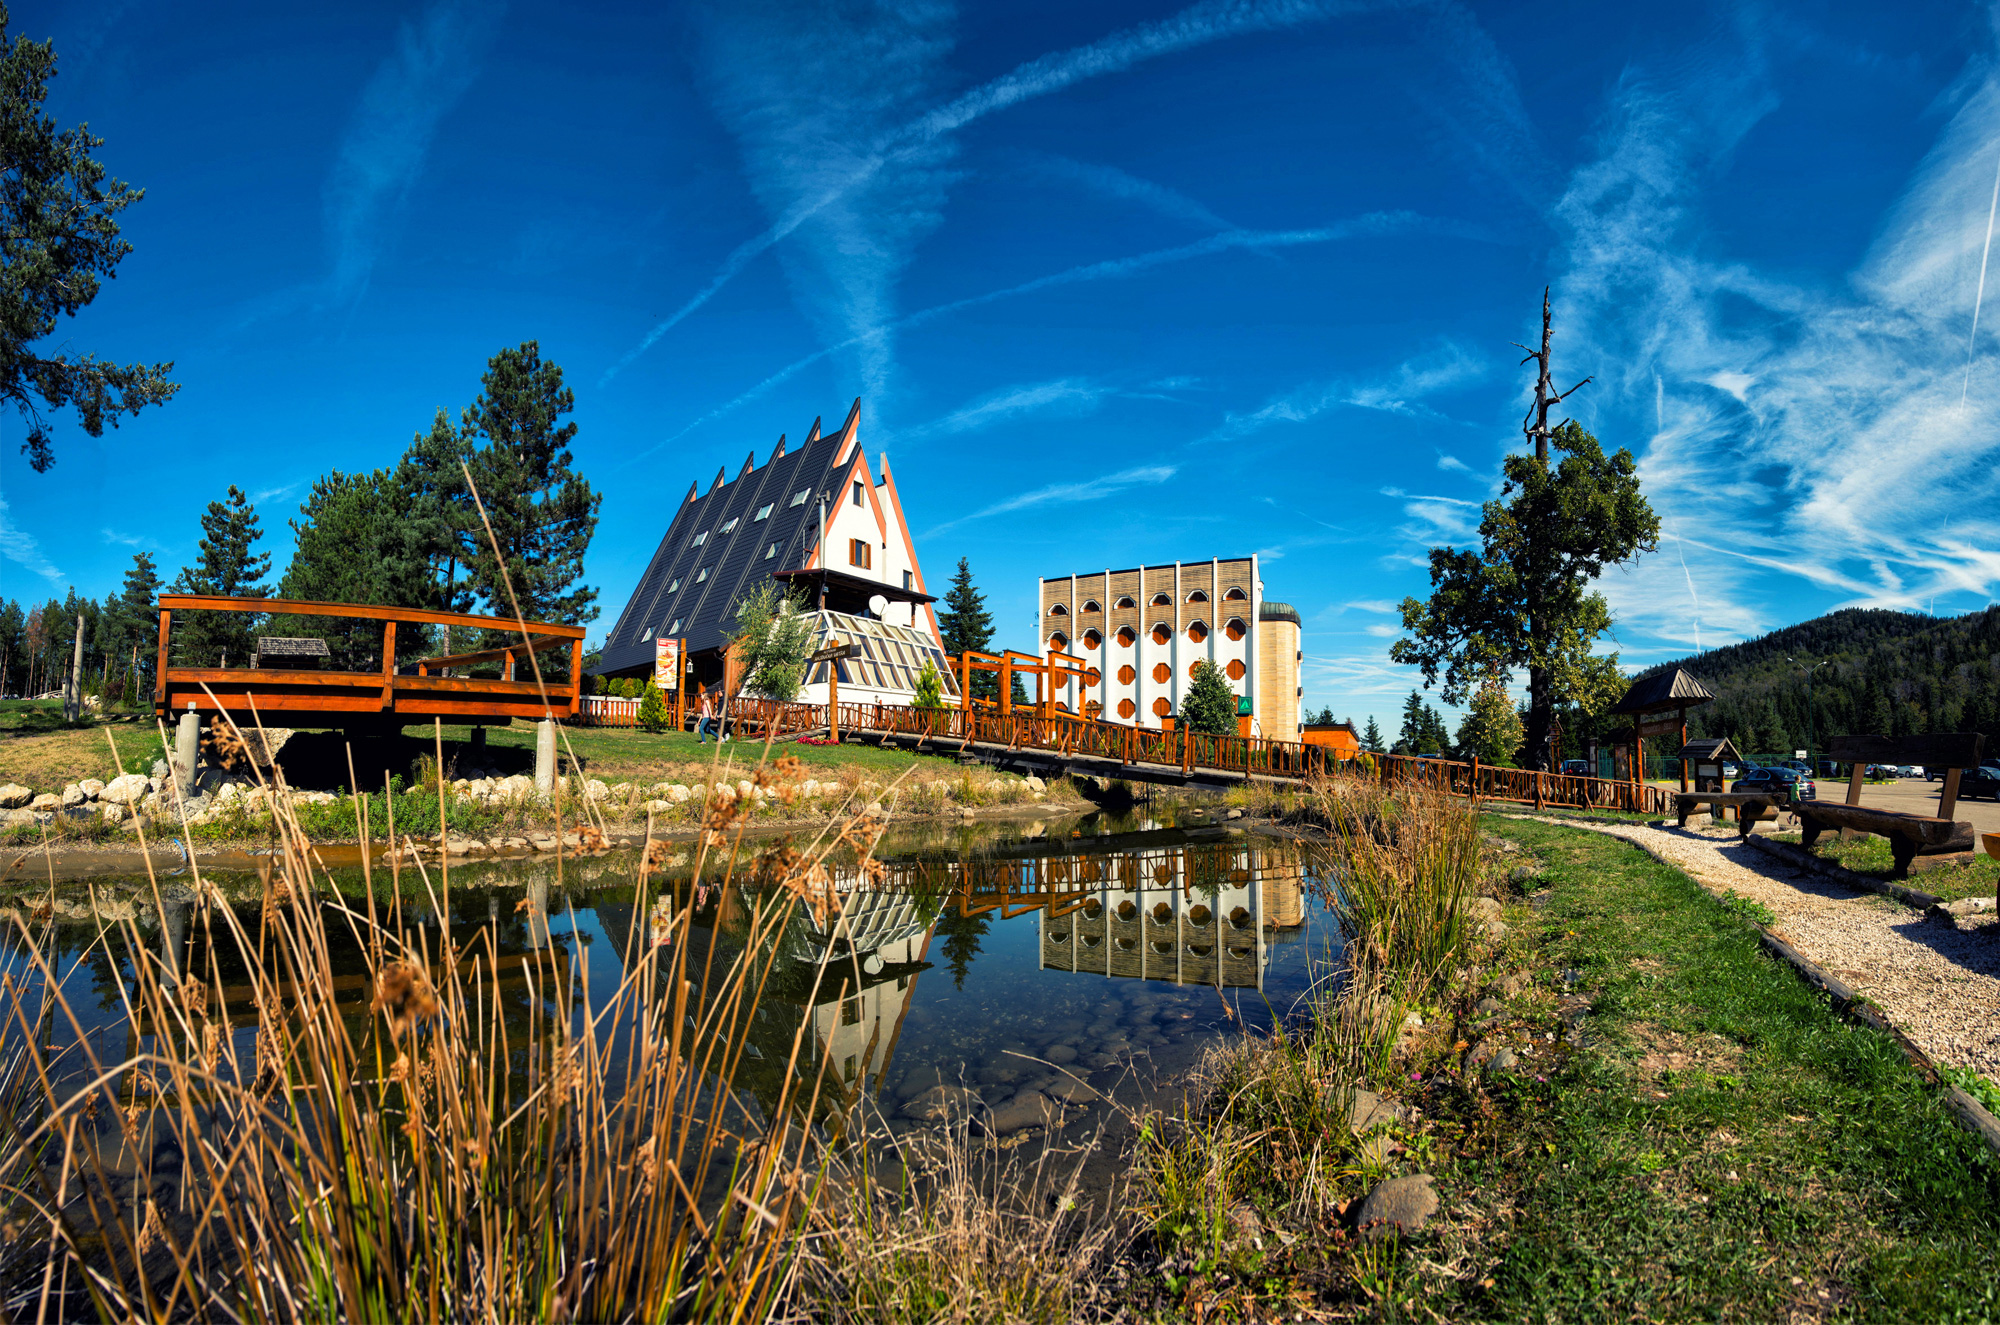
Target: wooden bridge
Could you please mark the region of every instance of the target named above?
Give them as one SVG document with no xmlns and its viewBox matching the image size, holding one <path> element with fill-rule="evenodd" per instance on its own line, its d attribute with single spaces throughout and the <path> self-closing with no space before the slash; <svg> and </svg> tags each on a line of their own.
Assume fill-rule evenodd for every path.
<svg viewBox="0 0 2000 1325">
<path fill-rule="evenodd" d="M 156 714 L 161 718 L 224 713 L 246 730 L 266 718 L 272 725 L 394 728 L 417 721 L 504 725 L 513 719 L 573 718 L 578 711 L 584 628 L 504 619 L 370 605 L 166 594 L 159 598 L 158 662 L 153 697 Z M 356 623 L 380 634 L 366 670 L 314 665 L 266 666 L 273 649 L 259 647 L 247 666 L 226 666 L 227 657 L 175 661 L 175 616 L 198 612 L 281 617 L 339 618 L 351 633 Z M 512 639 L 499 647 L 451 655 L 431 655 L 428 631 L 406 629 L 399 643 L 398 627 L 443 627 L 472 634 L 496 632 Z M 529 655 L 564 648 L 568 649 L 567 675 L 538 684 L 527 664 Z M 499 664 L 496 676 L 450 675 L 450 671 Z"/>
<path fill-rule="evenodd" d="M 1323 776 L 1367 774 L 1396 785 L 1424 785 L 1472 799 L 1546 808 L 1589 808 L 1664 816 L 1672 811 L 1672 791 L 1649 784 L 1500 767 L 1489 764 L 1389 755 L 1369 755 L 1370 764 L 1337 761 L 1331 747 L 1239 735 L 1151 729 L 1037 709 L 953 708 L 926 710 L 879 704 L 791 704 L 739 698 L 728 705 L 731 728 L 745 736 L 788 738 L 837 730 L 845 737 L 932 754 L 955 755 L 1022 771 L 1180 785 L 1228 785 L 1250 781 L 1296 783 Z M 622 718 L 583 718 L 588 725 L 635 726 Z"/>
</svg>

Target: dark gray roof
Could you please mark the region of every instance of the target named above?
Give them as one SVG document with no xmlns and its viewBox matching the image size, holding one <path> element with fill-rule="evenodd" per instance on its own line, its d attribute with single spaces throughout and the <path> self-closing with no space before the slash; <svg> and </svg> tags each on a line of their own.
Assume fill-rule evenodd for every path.
<svg viewBox="0 0 2000 1325">
<path fill-rule="evenodd" d="M 606 642 L 597 671 L 613 672 L 651 664 L 654 638 L 668 633 L 676 619 L 691 652 L 720 648 L 740 596 L 776 570 L 802 569 L 818 543 L 821 500 L 832 505 L 836 461 L 858 425 L 859 399 L 838 432 L 822 437 L 816 420 L 804 446 L 787 452 L 782 436 L 770 459 L 759 469 L 753 452 L 732 480 L 720 469 L 707 492 L 699 494 L 693 486 L 675 511 L 657 551 Z M 765 520 L 755 520 L 756 512 L 768 503 L 773 508 Z M 737 522 L 729 534 L 720 531 L 733 519 Z M 794 506 L 794 497 L 803 491 L 805 499 Z M 776 554 L 765 555 L 775 542 Z"/>
<path fill-rule="evenodd" d="M 1634 682 L 1620 701 L 1607 711 L 1613 714 L 1644 714 L 1697 706 L 1712 701 L 1716 696 L 1701 683 L 1679 667 L 1668 671 L 1644 676 Z"/>
<path fill-rule="evenodd" d="M 1260 604 L 1259 621 L 1285 621 L 1302 627 L 1302 620 L 1297 610 L 1289 604 L 1267 599 Z"/>
<path fill-rule="evenodd" d="M 1708 762 L 1728 761 L 1741 762 L 1742 756 L 1726 738 L 1712 738 L 1687 742 L 1676 757 L 1682 760 Z"/>
</svg>

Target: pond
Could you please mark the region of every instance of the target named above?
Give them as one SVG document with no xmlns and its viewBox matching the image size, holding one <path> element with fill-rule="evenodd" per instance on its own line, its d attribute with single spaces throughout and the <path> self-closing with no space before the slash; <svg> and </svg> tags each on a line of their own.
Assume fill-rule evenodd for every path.
<svg viewBox="0 0 2000 1325">
<path fill-rule="evenodd" d="M 1119 1127 L 1125 1107 L 1147 1103 L 1225 1036 L 1287 1016 L 1334 956 L 1338 938 L 1307 859 L 1293 842 L 1212 824 L 1178 825 L 1169 818 L 1090 816 L 1074 821 L 891 832 L 877 845 L 875 877 L 830 857 L 843 909 L 821 919 L 802 906 L 763 954 L 773 975 L 745 1028 L 743 1053 L 730 1082 L 754 1109 L 772 1110 L 788 1083 L 824 1123 L 869 1100 L 896 1130 L 924 1127 L 952 1108 L 977 1110 L 980 1129 L 998 1144 Z M 690 846 L 669 846 L 641 888 L 636 852 L 612 852 L 561 862 L 547 857 L 452 866 L 447 905 L 405 868 L 393 903 L 388 875 L 375 870 L 376 905 L 400 905 L 405 923 L 437 935 L 447 925 L 461 949 L 490 943 L 501 1005 L 521 1012 L 551 970 L 602 1008 L 636 961 L 651 960 L 678 909 L 691 907 L 689 970 L 739 953 L 750 915 L 767 895 L 750 884 L 747 858 L 725 879 L 722 860 L 696 878 Z M 226 999 L 247 981 L 243 957 L 219 926 L 200 921 L 186 877 L 103 879 L 15 890 L 0 907 L 46 920 L 53 934 L 43 950 L 60 973 L 76 1024 L 52 1016 L 36 1032 L 51 1047 L 86 1038 L 99 1062 L 117 1063 L 143 1043 L 121 1010 L 136 960 L 157 960 L 182 977 L 211 970 Z M 359 1025 L 368 1021 L 369 960 L 343 924 L 329 924 L 329 959 L 337 994 Z M 263 882 L 255 876 L 213 876 L 249 938 L 257 938 Z M 255 1064 L 255 1008 L 228 1002 L 239 1062 Z M 0 967 L 20 988 L 34 979 L 11 925 Z M 333 871 L 348 906 L 362 907 L 366 892 L 358 869 Z M 129 951 L 122 922 L 132 921 L 148 955 Z"/>
</svg>

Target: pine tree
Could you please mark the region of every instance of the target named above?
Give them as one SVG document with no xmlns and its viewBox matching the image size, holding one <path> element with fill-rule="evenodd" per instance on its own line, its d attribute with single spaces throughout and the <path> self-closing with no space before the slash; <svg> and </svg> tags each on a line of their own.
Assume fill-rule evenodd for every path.
<svg viewBox="0 0 2000 1325">
<path fill-rule="evenodd" d="M 434 607 L 436 598 L 428 561 L 415 546 L 402 514 L 409 506 L 398 469 L 346 475 L 336 469 L 316 481 L 297 518 L 290 521 L 296 549 L 282 580 L 278 596 L 291 599 L 420 608 Z M 287 617 L 267 627 L 279 634 L 326 639 L 338 664 L 353 667 L 380 651 L 381 625 L 363 619 Z M 424 629 L 405 626 L 398 631 L 398 651 L 427 647 Z"/>
<path fill-rule="evenodd" d="M 484 532 L 470 498 L 461 464 L 470 460 L 471 449 L 443 411 L 439 410 L 428 433 L 417 433 L 398 465 L 395 478 L 400 500 L 399 518 L 409 541 L 410 551 L 422 560 L 433 590 L 428 605 L 441 612 L 468 613 L 473 605 L 472 591 L 460 576 L 473 557 L 475 533 L 483 546 Z"/>
<path fill-rule="evenodd" d="M 948 905 L 935 924 L 934 932 L 944 936 L 943 951 L 954 981 L 954 989 L 962 989 L 969 967 L 980 951 L 982 938 L 987 934 L 991 913 L 982 912 L 962 915 L 956 905 Z"/>
<path fill-rule="evenodd" d="M 945 610 L 937 615 L 945 653 L 962 655 L 965 651 L 990 652 L 994 629 L 992 616 L 985 608 L 983 595 L 975 586 L 967 559 L 961 558 L 945 598 Z M 971 685 L 972 698 L 991 701 L 997 698 L 998 675 L 990 672 L 974 672 Z"/>
<path fill-rule="evenodd" d="M 1205 658 L 1196 664 L 1190 686 L 1182 701 L 1182 717 L 1191 730 L 1215 734 L 1234 734 L 1237 730 L 1238 701 L 1223 672 Z"/>
<path fill-rule="evenodd" d="M 203 534 L 198 547 L 196 565 L 182 569 L 172 591 L 197 595 L 244 598 L 269 597 L 268 587 L 261 582 L 271 563 L 269 554 L 252 555 L 252 547 L 262 536 L 257 514 L 243 492 L 233 484 L 228 487 L 227 501 L 211 502 L 201 519 Z M 177 629 L 182 656 L 195 666 L 216 666 L 226 658 L 235 658 L 239 667 L 248 663 L 256 617 L 246 613 L 189 612 L 184 630 Z"/>
<path fill-rule="evenodd" d="M 157 639 L 157 597 L 161 582 L 151 555 L 145 552 L 135 553 L 133 565 L 126 573 L 120 595 L 106 604 L 112 625 L 110 646 L 124 657 L 114 660 L 114 672 L 118 661 L 124 663 L 128 676 L 120 691 L 126 703 L 135 702 L 140 677 L 133 673 L 135 655 L 137 672 L 149 676 L 155 651 L 147 646 Z"/>
<path fill-rule="evenodd" d="M 19 664 L 22 653 L 22 639 L 26 617 L 21 605 L 11 600 L 0 603 L 0 697 L 17 693 L 13 688 L 11 679 L 15 667 Z"/>
<path fill-rule="evenodd" d="M 173 363 L 119 365 L 63 352 L 39 356 L 29 347 L 56 334 L 59 318 L 72 318 L 93 300 L 133 246 L 120 236 L 117 215 L 145 193 L 107 175 L 91 151 L 103 144 L 82 125 L 61 131 L 43 109 L 57 61 L 51 43 L 7 38 L 8 10 L 0 6 L 0 189 L 0 236 L 4 236 L 5 260 L 0 263 L 0 398 L 12 403 L 26 424 L 21 447 L 34 471 L 45 472 L 54 462 L 51 438 L 36 402 L 54 411 L 74 405 L 85 433 L 100 438 L 106 423 L 169 399 L 179 387 L 168 379 Z"/>
<path fill-rule="evenodd" d="M 638 724 L 648 732 L 658 732 L 668 723 L 670 711 L 658 686 L 650 679 L 646 681 L 637 716 Z"/>
<path fill-rule="evenodd" d="M 584 558 L 594 532 L 602 499 L 574 469 L 570 446 L 578 425 L 558 421 L 573 410 L 574 394 L 564 386 L 561 367 L 541 359 L 537 341 L 496 353 L 482 378 L 482 394 L 463 414 L 460 430 L 463 440 L 484 439 L 469 464 L 501 561 L 497 560 L 483 524 L 476 524 L 467 579 L 495 616 L 513 617 L 516 607 L 526 620 L 582 625 L 597 618 L 596 589 L 582 583 Z"/>
<path fill-rule="evenodd" d="M 1371 714 L 1361 738 L 1360 744 L 1363 750 L 1372 753 L 1381 753 L 1383 749 L 1383 739 L 1376 718 Z"/>
<path fill-rule="evenodd" d="M 1425 719 L 1428 708 L 1419 691 L 1413 689 L 1404 703 L 1401 728 L 1395 747 L 1397 753 L 1409 755 L 1423 753 L 1430 726 Z"/>
</svg>

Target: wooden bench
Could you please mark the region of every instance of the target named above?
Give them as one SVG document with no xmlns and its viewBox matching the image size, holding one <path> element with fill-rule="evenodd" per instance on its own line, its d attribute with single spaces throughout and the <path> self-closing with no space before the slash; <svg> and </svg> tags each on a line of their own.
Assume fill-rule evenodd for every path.
<svg viewBox="0 0 2000 1325">
<path fill-rule="evenodd" d="M 1837 738 L 1829 744 L 1828 756 L 1853 767 L 1844 804 L 1802 800 L 1798 807 L 1802 828 L 1802 844 L 1809 850 L 1823 832 L 1838 829 L 1845 840 L 1859 833 L 1875 833 L 1890 842 L 1896 877 L 1906 877 L 1917 858 L 1962 854 L 1974 848 L 1972 824 L 1954 819 L 1961 769 L 1978 767 L 1985 737 L 1975 732 L 1904 737 L 1852 736 Z M 1863 807 L 1859 804 L 1867 766 L 1913 764 L 1947 768 L 1937 815 L 1931 816 Z"/>
<path fill-rule="evenodd" d="M 1709 806 L 1712 821 L 1716 820 L 1721 810 L 1736 809 L 1740 825 L 1776 817 L 1775 811 L 1782 803 L 1770 793 L 1681 792 L 1674 794 L 1679 826 L 1684 828 L 1692 815 L 1703 806 Z"/>
<path fill-rule="evenodd" d="M 1797 808 L 1802 828 L 1801 843 L 1809 851 L 1822 833 L 1837 828 L 1880 835 L 1889 840 L 1897 878 L 1906 877 L 1916 857 L 1967 853 L 1974 847 L 1974 829 L 1970 822 L 1862 807 L 1802 801 Z"/>
</svg>

